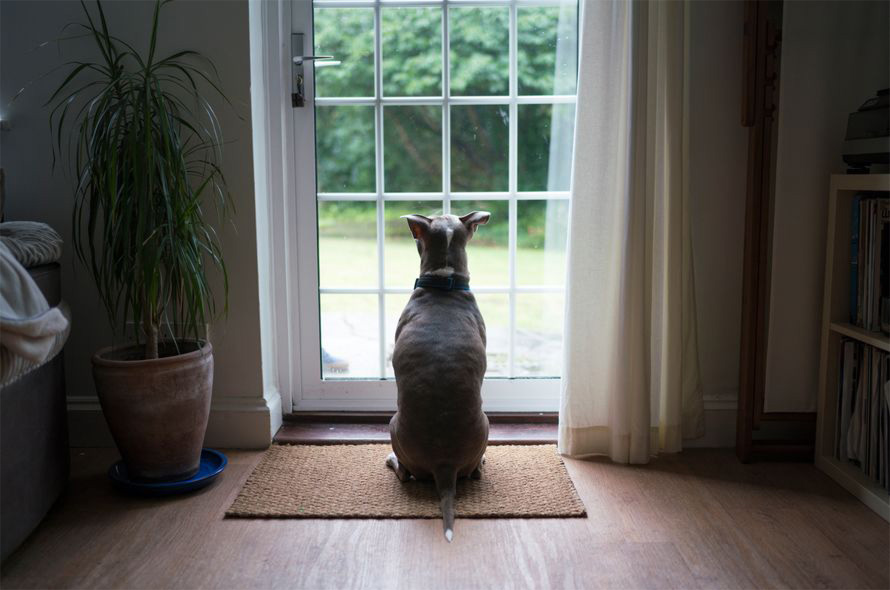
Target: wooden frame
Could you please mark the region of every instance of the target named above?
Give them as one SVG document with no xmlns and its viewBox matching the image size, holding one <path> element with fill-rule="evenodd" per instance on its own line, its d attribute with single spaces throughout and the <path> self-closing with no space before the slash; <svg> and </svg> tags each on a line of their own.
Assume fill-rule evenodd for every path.
<svg viewBox="0 0 890 590">
<path fill-rule="evenodd" d="M 866 331 L 849 323 L 850 299 L 850 258 L 851 202 L 853 196 L 860 191 L 890 191 L 890 174 L 871 174 L 867 175 L 831 175 L 826 241 L 825 276 L 820 357 L 818 412 L 815 460 L 817 466 L 886 520 L 890 521 L 890 499 L 886 491 L 859 471 L 856 467 L 836 458 L 833 453 L 836 418 L 839 346 L 843 337 L 852 338 L 890 353 L 890 339 L 884 334 Z"/>
<path fill-rule="evenodd" d="M 764 412 L 764 400 L 769 307 L 772 229 L 777 131 L 775 123 L 778 104 L 782 0 L 761 1 L 747 0 L 745 4 L 743 91 L 741 118 L 742 125 L 749 127 L 744 258 L 739 396 L 736 441 L 737 456 L 745 463 L 756 456 L 808 459 L 812 457 L 812 426 L 816 420 L 814 413 Z M 754 435 L 763 423 L 789 422 L 802 424 L 805 434 L 801 439 L 787 440 L 756 439 Z"/>
</svg>

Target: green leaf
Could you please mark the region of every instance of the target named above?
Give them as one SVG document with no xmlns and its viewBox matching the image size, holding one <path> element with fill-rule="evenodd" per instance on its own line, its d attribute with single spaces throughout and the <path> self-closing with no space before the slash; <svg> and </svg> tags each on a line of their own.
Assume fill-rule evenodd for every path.
<svg viewBox="0 0 890 590">
<path fill-rule="evenodd" d="M 206 203 L 216 209 L 218 222 L 224 222 L 232 204 L 219 163 L 222 155 L 222 131 L 214 107 L 205 92 L 230 105 L 218 83 L 218 73 L 210 60 L 191 50 L 179 51 L 161 59 L 156 58 L 161 9 L 169 2 L 155 1 L 147 55 L 136 51 L 131 44 L 111 34 L 102 5 L 96 1 L 97 17 L 92 16 L 86 1 L 82 0 L 85 22 L 72 25 L 84 29 L 95 42 L 103 59 L 66 62 L 67 73 L 47 101 L 55 153 L 67 155 L 74 176 L 72 225 L 75 254 L 91 273 L 113 326 L 141 341 L 148 328 L 163 329 L 173 338 L 200 337 L 219 308 L 206 276 L 211 267 L 222 274 L 224 310 L 228 310 L 228 277 L 217 232 L 201 206 Z"/>
</svg>

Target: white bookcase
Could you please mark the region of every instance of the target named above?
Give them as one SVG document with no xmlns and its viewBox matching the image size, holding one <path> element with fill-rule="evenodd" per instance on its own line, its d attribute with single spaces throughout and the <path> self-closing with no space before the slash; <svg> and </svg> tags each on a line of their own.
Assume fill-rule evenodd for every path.
<svg viewBox="0 0 890 590">
<path fill-rule="evenodd" d="M 844 337 L 852 338 L 890 353 L 890 339 L 883 333 L 869 332 L 850 323 L 850 251 L 852 198 L 858 191 L 890 191 L 890 174 L 848 175 L 837 174 L 831 177 L 829 198 L 825 279 L 823 303 L 822 331 L 815 461 L 817 466 L 885 519 L 890 521 L 890 498 L 885 490 L 863 474 L 856 466 L 834 458 L 840 341 Z"/>
</svg>

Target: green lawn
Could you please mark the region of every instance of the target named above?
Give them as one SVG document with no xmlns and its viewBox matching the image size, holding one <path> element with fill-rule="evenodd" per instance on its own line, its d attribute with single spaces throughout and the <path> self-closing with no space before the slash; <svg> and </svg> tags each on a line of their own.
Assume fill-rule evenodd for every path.
<svg viewBox="0 0 890 590">
<path fill-rule="evenodd" d="M 321 287 L 376 287 L 378 283 L 376 245 L 375 240 L 328 237 L 322 237 L 319 242 Z M 562 330 L 562 295 L 555 293 L 543 294 L 522 294 L 517 297 L 516 317 L 518 330 L 547 334 L 559 334 Z M 517 281 L 518 285 L 560 285 L 563 278 L 564 252 L 522 248 L 517 250 Z M 471 242 L 468 249 L 469 265 L 473 286 L 506 287 L 509 283 L 509 267 L 507 248 L 496 246 L 476 246 Z M 384 247 L 385 281 L 387 287 L 411 287 L 419 272 L 419 257 L 414 241 L 409 239 L 386 240 Z M 488 325 L 508 325 L 508 300 L 506 294 L 482 294 L 476 296 Z M 355 307 L 350 297 L 340 296 L 331 298 L 324 306 L 327 312 L 346 311 Z M 387 303 L 387 316 L 404 306 L 405 296 L 393 297 Z"/>
</svg>

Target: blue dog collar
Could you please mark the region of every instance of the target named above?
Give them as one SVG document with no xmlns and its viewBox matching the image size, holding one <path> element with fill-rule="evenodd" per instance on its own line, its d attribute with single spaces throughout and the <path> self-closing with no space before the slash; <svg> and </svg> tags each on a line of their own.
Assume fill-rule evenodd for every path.
<svg viewBox="0 0 890 590">
<path fill-rule="evenodd" d="M 453 276 L 449 277 L 442 277 L 427 275 L 419 277 L 415 281 L 414 288 L 432 288 L 447 291 L 457 290 L 470 291 L 469 280 L 455 279 Z"/>
</svg>

